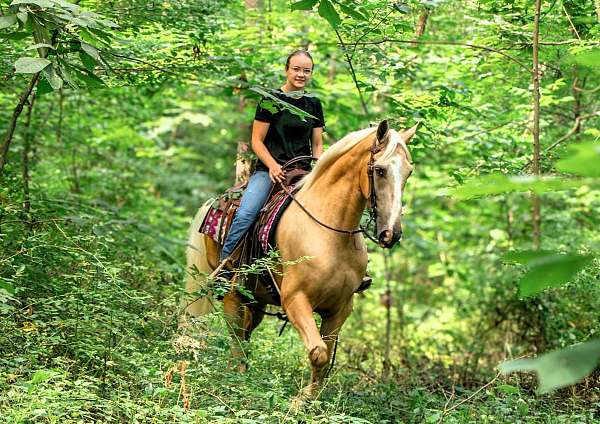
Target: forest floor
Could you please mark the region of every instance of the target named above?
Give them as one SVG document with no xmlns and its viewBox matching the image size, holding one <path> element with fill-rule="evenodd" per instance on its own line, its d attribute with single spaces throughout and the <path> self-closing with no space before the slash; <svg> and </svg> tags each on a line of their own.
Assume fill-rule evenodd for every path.
<svg viewBox="0 0 600 424">
<path fill-rule="evenodd" d="M 381 377 L 381 356 L 376 351 L 366 359 L 353 354 L 350 344 L 359 340 L 344 340 L 343 333 L 335 367 L 317 400 L 307 402 L 296 412 L 292 407 L 292 400 L 309 376 L 304 348 L 295 331 L 288 327 L 279 338 L 280 321 L 268 317 L 255 333 L 249 345 L 249 370 L 241 375 L 230 362 L 228 340 L 222 317 L 217 312 L 195 326 L 185 335 L 173 331 L 138 340 L 124 335 L 111 348 L 94 373 L 88 372 L 84 366 L 66 358 L 58 358 L 44 369 L 26 374 L 21 366 L 28 357 L 22 353 L 19 360 L 4 359 L 13 366 L 0 368 L 0 416 L 3 423 L 49 422 L 54 423 L 105 422 L 154 423 L 165 422 L 198 423 L 439 423 L 583 423 L 600 422 L 597 392 L 594 404 L 566 389 L 558 395 L 537 396 L 531 389 L 519 388 L 490 376 L 489 382 L 468 388 L 450 385 L 446 376 L 433 374 L 429 371 L 393 366 L 391 377 L 386 380 Z"/>
</svg>

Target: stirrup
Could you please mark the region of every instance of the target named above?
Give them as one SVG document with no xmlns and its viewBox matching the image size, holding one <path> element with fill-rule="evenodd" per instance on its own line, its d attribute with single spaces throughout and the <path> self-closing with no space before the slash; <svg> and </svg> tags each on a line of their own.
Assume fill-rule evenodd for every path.
<svg viewBox="0 0 600 424">
<path fill-rule="evenodd" d="M 362 280 L 361 283 L 355 292 L 356 293 L 360 293 L 368 289 L 372 284 L 372 279 L 370 276 L 366 275 L 365 275 Z"/>
</svg>

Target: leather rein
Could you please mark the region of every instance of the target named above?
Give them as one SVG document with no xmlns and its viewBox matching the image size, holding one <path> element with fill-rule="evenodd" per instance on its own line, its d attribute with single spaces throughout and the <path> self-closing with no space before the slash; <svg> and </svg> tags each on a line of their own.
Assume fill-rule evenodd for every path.
<svg viewBox="0 0 600 424">
<path fill-rule="evenodd" d="M 370 149 L 370 156 L 367 168 L 367 173 L 369 181 L 369 200 L 370 206 L 369 219 L 365 226 L 361 225 L 360 229 L 350 230 L 339 229 L 328 225 L 317 218 L 311 213 L 306 208 L 301 202 L 297 200 L 293 193 L 286 186 L 282 184 L 282 188 L 286 193 L 310 218 L 323 227 L 335 232 L 352 235 L 362 233 L 375 243 L 379 243 L 377 239 L 367 232 L 367 228 L 370 223 L 376 221 L 377 217 L 377 199 L 374 181 L 375 160 L 374 156 L 383 149 L 383 144 L 377 145 L 377 139 L 376 137 Z M 285 163 L 281 168 L 285 168 L 297 162 L 308 160 L 316 160 L 317 158 L 310 156 L 299 156 Z"/>
</svg>

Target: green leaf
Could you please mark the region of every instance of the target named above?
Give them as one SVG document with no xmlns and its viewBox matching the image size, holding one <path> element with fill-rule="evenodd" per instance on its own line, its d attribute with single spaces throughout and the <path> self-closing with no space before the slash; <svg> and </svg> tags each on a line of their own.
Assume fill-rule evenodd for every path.
<svg viewBox="0 0 600 424">
<path fill-rule="evenodd" d="M 85 83 L 88 88 L 98 88 L 105 87 L 105 85 L 103 81 L 95 75 L 91 73 L 85 74 L 87 73 L 78 73 L 78 77 Z"/>
<path fill-rule="evenodd" d="M 45 43 L 39 43 L 35 44 L 26 48 L 25 50 L 29 50 L 41 48 L 49 48 L 55 50 L 55 46 L 54 48 L 52 45 Z"/>
<path fill-rule="evenodd" d="M 10 283 L 6 281 L 0 281 L 0 289 L 2 289 L 9 293 L 9 294 L 14 295 L 15 293 L 15 287 Z"/>
<path fill-rule="evenodd" d="M 87 43 L 83 42 L 81 42 L 81 47 L 85 53 L 86 53 L 90 56 L 95 60 L 98 61 L 100 58 L 99 51 L 93 46 Z"/>
<path fill-rule="evenodd" d="M 31 380 L 28 382 L 34 385 L 37 384 L 44 382 L 48 380 L 52 377 L 52 373 L 49 372 L 45 370 L 37 370 L 32 376 Z"/>
<path fill-rule="evenodd" d="M 48 81 L 45 77 L 41 77 L 37 85 L 37 90 L 36 92 L 38 96 L 53 92 L 54 90 Z"/>
<path fill-rule="evenodd" d="M 26 22 L 27 24 L 28 17 L 28 13 L 26 12 L 18 12 L 16 15 L 19 20 L 25 24 Z"/>
<path fill-rule="evenodd" d="M 13 32 L 15 33 L 4 34 L 0 34 L 0 38 L 12 40 L 17 41 L 30 37 L 30 33 L 26 32 Z"/>
<path fill-rule="evenodd" d="M 90 71 L 93 71 L 96 66 L 96 62 L 91 56 L 86 53 L 80 50 L 79 55 L 81 60 L 85 68 Z"/>
<path fill-rule="evenodd" d="M 12 6 L 22 4 L 30 4 L 38 6 L 41 8 L 48 8 L 53 6 L 53 3 L 47 0 L 13 0 L 10 5 Z"/>
<path fill-rule="evenodd" d="M 36 57 L 20 57 L 15 63 L 15 67 L 16 73 L 35 73 L 39 72 L 51 63 L 48 59 Z"/>
<path fill-rule="evenodd" d="M 544 393 L 569 385 L 576 383 L 595 370 L 600 360 L 600 340 L 593 340 L 585 343 L 576 345 L 549 353 L 543 355 L 534 359 L 521 359 L 504 362 L 499 367 L 502 373 L 506 374 L 517 371 L 533 371 L 538 375 L 540 382 L 538 393 Z"/>
<path fill-rule="evenodd" d="M 9 27 L 13 25 L 17 22 L 17 20 L 16 16 L 12 15 L 8 16 L 0 16 L 0 29 L 4 29 Z"/>
<path fill-rule="evenodd" d="M 474 198 L 489 195 L 513 192 L 521 192 L 532 191 L 539 194 L 549 191 L 557 191 L 580 187 L 585 181 L 578 180 L 554 178 L 550 177 L 538 178 L 531 176 L 508 176 L 498 173 L 494 173 L 486 176 L 471 180 L 460 186 L 450 190 L 450 194 L 454 197 L 461 200 Z"/>
<path fill-rule="evenodd" d="M 497 386 L 496 389 L 504 393 L 509 394 L 519 394 L 520 392 L 519 388 L 516 387 L 511 385 L 503 384 L 504 385 Z"/>
<path fill-rule="evenodd" d="M 554 254 L 537 259 L 530 264 L 530 270 L 519 280 L 520 296 L 527 297 L 537 294 L 547 288 L 559 286 L 572 280 L 579 271 L 580 271 L 593 260 L 593 256 L 588 255 L 566 254 L 568 255 Z"/>
<path fill-rule="evenodd" d="M 353 8 L 340 3 L 337 3 L 340 7 L 342 11 L 343 12 L 348 15 L 357 20 L 367 21 L 368 19 L 369 18 L 357 10 Z"/>
<path fill-rule="evenodd" d="M 581 66 L 588 67 L 594 69 L 598 69 L 600 66 L 600 49 L 594 48 L 574 55 L 569 55 L 564 59 L 564 63 L 569 64 L 577 64 Z"/>
<path fill-rule="evenodd" d="M 332 4 L 329 0 L 321 0 L 319 5 L 318 10 L 319 15 L 327 20 L 333 28 L 337 28 L 341 22 L 341 20 L 338 13 L 335 9 Z"/>
<path fill-rule="evenodd" d="M 560 254 L 550 251 L 520 251 L 518 252 L 510 252 L 504 256 L 504 260 L 511 262 L 516 262 L 528 267 L 528 270 L 519 281 L 520 295 L 524 297 L 531 296 L 540 292 L 549 287 L 556 287 L 572 280 L 574 276 L 592 261 L 594 257 L 590 255 L 582 255 L 574 253 L 564 254 Z"/>
<path fill-rule="evenodd" d="M 518 263 L 522 265 L 529 265 L 534 261 L 547 256 L 557 253 L 553 251 L 539 250 L 527 250 L 525 251 L 515 251 L 506 253 L 503 257 L 503 261 Z"/>
<path fill-rule="evenodd" d="M 78 88 L 77 84 L 71 75 L 71 74 L 68 68 L 68 65 L 63 62 L 59 62 L 59 69 L 63 79 L 67 84 L 73 88 Z"/>
<path fill-rule="evenodd" d="M 285 109 L 298 116 L 304 122 L 306 117 L 317 119 L 317 118 L 301 109 L 291 104 L 286 102 L 263 89 L 255 86 L 250 88 L 250 90 L 255 92 L 270 100 L 274 102 L 270 105 L 276 104 Z"/>
<path fill-rule="evenodd" d="M 557 162 L 556 166 L 560 171 L 567 172 L 583 176 L 594 177 L 600 177 L 600 144 L 596 142 L 589 142 L 573 146 L 570 150 L 575 153 L 570 156 Z"/>
<path fill-rule="evenodd" d="M 318 0 L 302 0 L 297 2 L 296 2 L 291 5 L 291 10 L 310 10 L 317 4 Z"/>
<path fill-rule="evenodd" d="M 58 90 L 62 87 L 63 83 L 62 79 L 59 77 L 55 70 L 54 66 L 51 64 L 46 67 L 43 70 L 44 75 L 47 80 L 51 86 L 54 90 Z"/>
</svg>

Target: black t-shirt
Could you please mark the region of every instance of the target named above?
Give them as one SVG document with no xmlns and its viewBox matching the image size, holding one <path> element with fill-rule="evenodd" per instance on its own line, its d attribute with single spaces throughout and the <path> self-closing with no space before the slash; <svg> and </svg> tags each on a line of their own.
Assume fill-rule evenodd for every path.
<svg viewBox="0 0 600 424">
<path fill-rule="evenodd" d="M 325 127 L 322 107 L 318 98 L 313 95 L 304 95 L 298 99 L 288 96 L 280 90 L 272 90 L 271 94 L 288 103 L 301 109 L 317 118 L 306 117 L 304 122 L 297 116 L 286 109 L 282 109 L 276 102 L 273 106 L 279 110 L 275 114 L 261 106 L 267 99 L 263 98 L 256 108 L 255 120 L 271 123 L 263 142 L 274 159 L 281 165 L 294 158 L 303 155 L 312 156 L 312 128 Z M 267 166 L 258 160 L 256 170 L 268 171 Z"/>
</svg>

